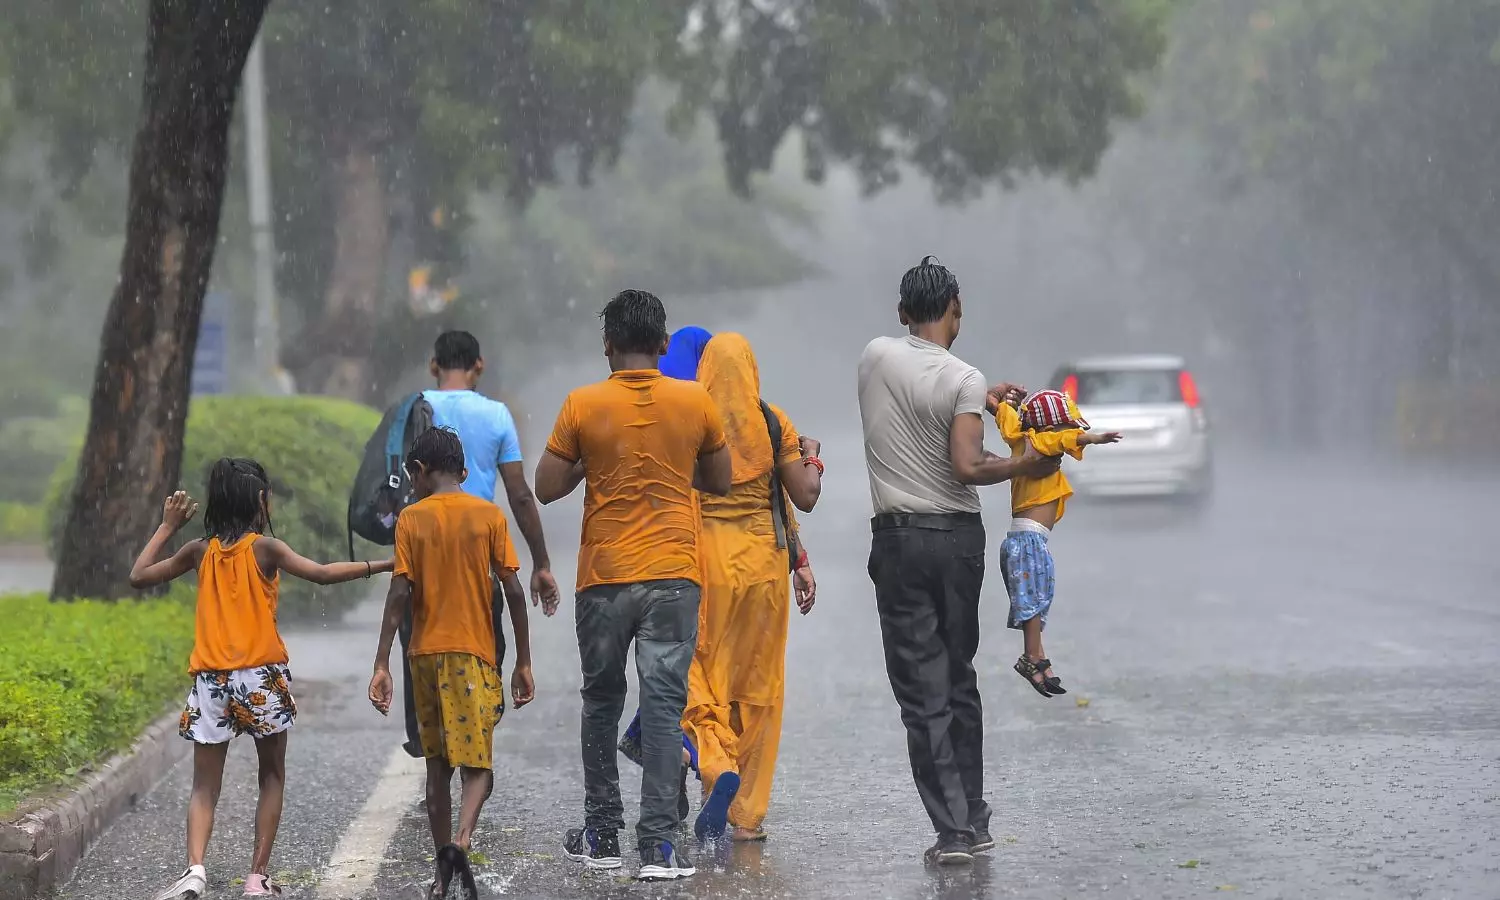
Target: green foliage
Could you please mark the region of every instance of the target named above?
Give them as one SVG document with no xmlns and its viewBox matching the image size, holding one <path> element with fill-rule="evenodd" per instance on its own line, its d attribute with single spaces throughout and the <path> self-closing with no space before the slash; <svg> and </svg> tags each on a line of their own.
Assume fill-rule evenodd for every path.
<svg viewBox="0 0 1500 900">
<path fill-rule="evenodd" d="M 1208 0 L 1195 9 L 1175 52 L 1197 88 L 1179 97 L 1179 114 L 1216 146 L 1227 172 L 1269 177 L 1298 191 L 1310 215 L 1350 230 L 1385 229 L 1388 236 L 1420 246 L 1434 242 L 1490 295 L 1500 292 L 1500 274 L 1489 251 L 1500 234 L 1500 199 L 1490 187 L 1500 175 L 1500 124 L 1475 111 L 1493 107 L 1499 63 L 1500 3 L 1487 0 Z"/>
<path fill-rule="evenodd" d="M 1092 174 L 1109 140 L 1113 121 L 1139 112 L 1133 78 L 1153 68 L 1165 47 L 1164 28 L 1172 0 L 1037 2 L 1033 0 L 954 0 L 939 5 L 921 0 L 784 0 L 774 3 L 726 3 L 704 0 L 693 4 L 696 23 L 668 70 L 682 86 L 685 107 L 711 110 L 723 144 L 728 175 L 738 189 L 747 190 L 751 173 L 769 170 L 777 148 L 790 132 L 801 132 L 807 148 L 807 177 L 818 181 L 831 161 L 851 162 L 871 192 L 896 182 L 901 165 L 913 166 L 933 181 L 941 198 L 956 199 L 988 181 L 1007 182 L 1016 173 L 1059 174 L 1073 181 Z"/>
<path fill-rule="evenodd" d="M 0 616 L 7 624 L 0 632 L 0 811 L 9 808 L 29 790 L 61 779 L 110 753 L 127 747 L 146 724 L 167 711 L 169 702 L 187 692 L 186 667 L 194 636 L 193 609 L 175 597 L 147 601 L 50 603 L 44 595 L 0 595 Z"/>
<path fill-rule="evenodd" d="M 10 415 L 0 422 L 0 458 L 7 462 L 0 470 L 0 503 L 39 504 L 44 498 L 49 479 L 61 461 L 77 455 L 87 418 L 86 402 L 77 397 L 64 397 L 54 402 L 46 415 Z M 37 411 L 45 407 L 39 402 Z"/>
<path fill-rule="evenodd" d="M 302 555 L 320 562 L 341 559 L 348 555 L 346 519 L 348 495 L 364 444 L 379 423 L 380 412 L 346 401 L 313 397 L 225 396 L 196 397 L 191 404 L 185 433 L 181 483 L 200 503 L 204 500 L 208 471 L 216 460 L 225 456 L 253 457 L 264 465 L 272 481 L 272 521 L 276 535 Z M 283 619 L 337 614 L 364 599 L 370 588 L 363 580 L 339 586 L 317 586 L 287 576 L 281 582 L 280 608 Z M 76 452 L 56 473 L 48 492 L 47 505 L 51 546 L 55 549 L 63 527 L 76 467 Z M 121 538 L 143 545 L 149 534 Z M 390 551 L 364 547 L 377 556 Z M 196 522 L 185 531 L 196 535 Z"/>
<path fill-rule="evenodd" d="M 495 244 L 476 252 L 466 226 L 490 213 L 478 207 L 500 193 L 523 206 L 543 186 L 570 180 L 582 185 L 620 159 L 644 83 L 661 76 L 681 93 L 671 113 L 651 109 L 678 132 L 693 133 L 705 113 L 716 129 L 730 186 L 743 195 L 793 134 L 803 137 L 807 176 L 816 182 L 833 162 L 850 162 L 871 191 L 891 184 L 905 165 L 932 179 L 945 200 L 1028 171 L 1079 179 L 1093 172 L 1116 120 L 1138 111 L 1137 81 L 1162 53 L 1164 23 L 1175 0 L 960 0 L 936 6 L 917 0 L 779 0 L 765 4 L 713 0 L 539 0 L 486 5 L 440 0 L 342 0 L 332 4 L 273 4 L 263 24 L 281 296 L 309 322 L 321 318 L 339 234 L 372 225 L 338 221 L 350 162 L 373 159 L 381 170 L 398 271 L 411 262 L 435 262 L 434 280 L 469 269 L 494 305 L 552 318 L 573 294 L 540 282 L 573 280 L 566 266 L 526 260 L 501 279 L 493 278 Z M 139 103 L 139 43 L 146 0 L 17 0 L 0 39 L 0 76 L 14 84 L 15 111 L 48 137 L 64 177 L 73 180 L 94 158 L 121 159 Z M 588 259 L 582 283 L 628 275 L 632 268 L 682 273 L 714 287 L 774 287 L 799 269 L 775 241 L 753 227 L 697 159 L 695 168 L 626 175 L 628 182 L 674 185 L 622 216 L 578 191 L 560 194 L 534 219 L 510 231 L 515 242 Z M 652 241 L 653 229 L 682 239 Z"/>
<path fill-rule="evenodd" d="M 21 503 L 0 501 L 0 545 L 9 544 L 40 544 L 45 540 L 47 521 L 46 511 L 42 503 Z"/>
</svg>

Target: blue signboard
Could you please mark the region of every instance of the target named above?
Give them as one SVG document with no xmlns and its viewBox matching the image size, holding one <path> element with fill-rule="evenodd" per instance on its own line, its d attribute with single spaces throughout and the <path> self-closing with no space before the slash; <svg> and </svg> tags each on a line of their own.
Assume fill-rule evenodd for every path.
<svg viewBox="0 0 1500 900">
<path fill-rule="evenodd" d="M 219 394 L 227 391 L 228 321 L 230 306 L 228 295 L 221 291 L 212 291 L 205 295 L 192 373 L 191 386 L 191 395 Z"/>
</svg>

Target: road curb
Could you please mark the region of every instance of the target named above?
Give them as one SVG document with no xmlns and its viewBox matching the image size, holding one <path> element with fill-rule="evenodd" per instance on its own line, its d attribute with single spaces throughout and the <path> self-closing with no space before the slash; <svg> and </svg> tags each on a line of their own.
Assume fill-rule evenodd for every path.
<svg viewBox="0 0 1500 900">
<path fill-rule="evenodd" d="M 31 900 L 48 894 L 68 881 L 87 851 L 120 815 L 130 809 L 187 753 L 190 744 L 177 736 L 180 713 L 173 712 L 150 725 L 129 750 L 113 757 L 88 774 L 70 794 L 12 821 L 0 822 L 0 900 Z"/>
</svg>

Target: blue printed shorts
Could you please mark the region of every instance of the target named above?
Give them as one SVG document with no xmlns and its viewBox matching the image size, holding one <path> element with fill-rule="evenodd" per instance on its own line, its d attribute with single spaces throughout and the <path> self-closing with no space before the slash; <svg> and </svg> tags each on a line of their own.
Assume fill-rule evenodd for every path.
<svg viewBox="0 0 1500 900">
<path fill-rule="evenodd" d="M 1048 538 L 1044 533 L 1026 531 L 1009 532 L 1001 545 L 1001 572 L 1010 600 L 1008 628 L 1019 629 L 1023 623 L 1034 618 L 1040 618 L 1044 628 L 1055 591 L 1055 578 L 1053 558 L 1048 547 Z"/>
</svg>

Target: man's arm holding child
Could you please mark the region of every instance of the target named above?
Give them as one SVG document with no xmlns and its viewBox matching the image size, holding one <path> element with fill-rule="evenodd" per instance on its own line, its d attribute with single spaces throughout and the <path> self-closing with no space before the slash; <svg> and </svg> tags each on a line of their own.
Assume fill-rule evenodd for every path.
<svg viewBox="0 0 1500 900">
<path fill-rule="evenodd" d="M 199 506 L 186 492 L 176 491 L 164 502 L 162 522 L 141 552 L 132 567 L 129 577 L 131 587 L 138 590 L 154 587 L 169 582 L 195 569 L 201 560 L 205 544 L 202 540 L 189 542 L 166 560 L 159 559 L 163 550 L 172 537 L 196 515 Z"/>
<path fill-rule="evenodd" d="M 393 683 L 389 665 L 389 659 L 394 639 L 412 599 L 412 582 L 404 575 L 396 575 L 391 579 L 381 623 L 381 628 L 368 695 L 371 702 L 383 715 L 388 714 L 393 698 Z"/>
</svg>

